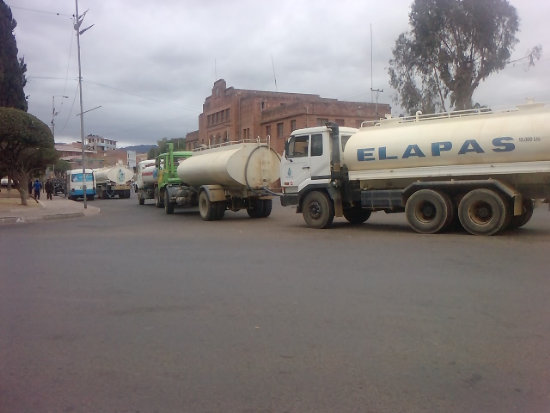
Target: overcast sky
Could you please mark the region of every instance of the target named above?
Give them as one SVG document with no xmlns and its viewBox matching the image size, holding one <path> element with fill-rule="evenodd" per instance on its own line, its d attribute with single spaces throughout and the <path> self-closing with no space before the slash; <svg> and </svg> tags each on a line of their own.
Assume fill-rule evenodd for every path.
<svg viewBox="0 0 550 413">
<path fill-rule="evenodd" d="M 229 88 L 317 94 L 326 98 L 369 102 L 377 98 L 369 89 L 383 89 L 378 98 L 379 102 L 392 104 L 394 116 L 401 113 L 393 101 L 395 93 L 388 84 L 387 67 L 395 41 L 400 33 L 409 30 L 408 17 L 412 0 L 331 0 L 79 0 L 79 14 L 88 10 L 82 28 L 95 25 L 81 36 L 81 49 L 84 111 L 102 106 L 84 115 L 84 133 L 98 135 L 118 141 L 119 148 L 130 144 L 154 144 L 158 139 L 180 137 L 198 128 L 198 117 L 216 79 L 224 78 Z M 18 23 L 15 33 L 20 57 L 24 57 L 27 67 L 25 92 L 29 97 L 29 111 L 50 126 L 52 118 L 52 99 L 55 95 L 55 136 L 57 143 L 80 139 L 77 50 L 72 16 L 75 12 L 75 0 L 5 0 Z M 550 103 L 550 0 L 510 0 L 520 16 L 520 30 L 513 57 L 523 57 L 529 49 L 538 44 L 543 45 L 543 58 L 527 71 L 525 64 L 511 65 L 488 79 L 474 94 L 474 101 L 497 107 L 507 107 L 524 102 L 527 97 Z M 371 56 L 371 26 L 372 30 L 372 61 Z"/>
</svg>

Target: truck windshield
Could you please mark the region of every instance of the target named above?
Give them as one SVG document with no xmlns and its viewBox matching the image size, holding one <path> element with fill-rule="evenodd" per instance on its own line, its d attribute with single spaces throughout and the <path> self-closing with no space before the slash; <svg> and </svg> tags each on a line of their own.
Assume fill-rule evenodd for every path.
<svg viewBox="0 0 550 413">
<path fill-rule="evenodd" d="M 286 158 L 307 157 L 309 154 L 309 147 L 311 146 L 311 157 L 322 156 L 323 150 L 322 134 L 312 134 L 314 135 L 292 136 L 289 140 L 288 145 L 288 149 L 286 153 Z"/>
<path fill-rule="evenodd" d="M 292 136 L 288 143 L 288 150 L 286 156 L 288 158 L 300 157 L 304 157 L 308 156 L 309 135 L 302 136 Z"/>
<path fill-rule="evenodd" d="M 83 174 L 81 173 L 77 174 L 75 174 L 71 175 L 71 181 L 74 182 L 82 182 L 82 178 Z M 86 173 L 86 181 L 88 182 L 92 182 L 93 180 L 92 174 L 90 173 Z"/>
</svg>

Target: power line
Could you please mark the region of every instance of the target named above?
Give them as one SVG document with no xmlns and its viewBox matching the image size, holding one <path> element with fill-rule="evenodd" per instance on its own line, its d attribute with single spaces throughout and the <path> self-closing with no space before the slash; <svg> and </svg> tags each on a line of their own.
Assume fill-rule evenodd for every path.
<svg viewBox="0 0 550 413">
<path fill-rule="evenodd" d="M 30 12 L 46 14 L 55 15 L 69 18 L 73 17 L 70 15 L 58 12 L 54 12 L 45 10 L 41 10 L 28 8 L 17 6 L 13 6 L 8 4 L 11 9 L 15 9 L 22 10 Z"/>
</svg>

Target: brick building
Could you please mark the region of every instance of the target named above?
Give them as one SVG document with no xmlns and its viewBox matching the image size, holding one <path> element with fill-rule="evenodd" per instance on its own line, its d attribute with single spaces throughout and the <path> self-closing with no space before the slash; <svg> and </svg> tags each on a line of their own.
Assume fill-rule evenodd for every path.
<svg viewBox="0 0 550 413">
<path fill-rule="evenodd" d="M 390 105 L 361 102 L 346 102 L 333 99 L 322 98 L 318 95 L 261 91 L 227 88 L 225 79 L 215 81 L 211 96 L 207 97 L 203 106 L 203 112 L 199 116 L 199 130 L 187 134 L 186 139 L 187 149 L 239 140 L 271 137 L 271 144 L 279 153 L 283 152 L 285 140 L 294 129 L 321 125 L 330 120 L 342 126 L 359 127 L 362 121 L 378 119 L 391 111 Z"/>
</svg>

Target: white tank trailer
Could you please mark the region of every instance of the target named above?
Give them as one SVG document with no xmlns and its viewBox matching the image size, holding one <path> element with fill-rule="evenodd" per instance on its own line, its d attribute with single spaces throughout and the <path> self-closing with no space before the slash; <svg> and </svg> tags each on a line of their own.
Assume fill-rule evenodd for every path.
<svg viewBox="0 0 550 413">
<path fill-rule="evenodd" d="M 96 181 L 96 190 L 98 198 L 113 198 L 118 195 L 119 198 L 130 198 L 130 191 L 134 173 L 133 171 L 121 165 L 117 165 L 115 166 L 102 168 L 94 170 L 94 173 Z"/>
<path fill-rule="evenodd" d="M 331 153 L 331 162 L 323 166 L 325 171 L 320 173 L 314 157 L 309 158 L 311 170 L 316 170 L 318 176 L 333 176 L 325 181 L 306 176 L 295 179 L 296 160 L 288 156 L 288 150 L 300 135 L 307 134 L 306 130 L 296 131 L 289 140 L 285 157 L 281 167 L 281 183 L 285 194 L 282 198 L 282 205 L 296 203 L 309 226 L 320 228 L 329 227 L 334 216 L 343 216 L 352 223 L 362 223 L 368 219 L 372 211 L 405 212 L 410 226 L 419 233 L 435 233 L 449 228 L 454 221 L 459 221 L 466 231 L 478 235 L 489 235 L 524 225 L 532 216 L 535 198 L 547 203 L 550 198 L 550 108 L 542 104 L 530 103 L 511 110 L 498 112 L 489 110 L 454 112 L 424 116 L 420 114 L 407 118 L 390 118 L 366 125 L 355 133 L 343 144 L 337 125 L 329 125 L 322 141 L 327 148 L 345 148 Z"/>
<path fill-rule="evenodd" d="M 237 211 L 241 209 L 246 209 L 250 217 L 255 218 L 268 217 L 271 212 L 273 198 L 270 188 L 279 178 L 280 156 L 267 144 L 257 142 L 253 143 L 236 143 L 203 150 L 195 151 L 192 156 L 181 162 L 177 168 L 177 174 L 182 183 L 181 187 L 171 191 L 167 213 L 173 211 L 173 206 L 199 206 L 199 210 L 202 220 L 216 220 L 222 218 L 226 210 Z"/>
<path fill-rule="evenodd" d="M 155 160 L 145 160 L 138 163 L 136 174 L 135 189 L 139 204 L 144 205 L 146 199 L 153 199 L 155 186 L 158 180 L 157 169 L 155 165 Z"/>
</svg>

